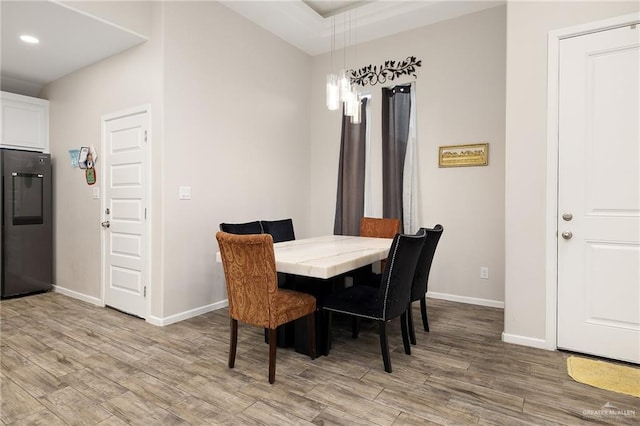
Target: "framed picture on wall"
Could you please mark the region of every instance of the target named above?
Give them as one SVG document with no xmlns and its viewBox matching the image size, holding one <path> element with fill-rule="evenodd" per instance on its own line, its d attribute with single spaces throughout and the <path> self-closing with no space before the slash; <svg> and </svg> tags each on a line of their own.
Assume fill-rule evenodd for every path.
<svg viewBox="0 0 640 426">
<path fill-rule="evenodd" d="M 484 166 L 488 165 L 488 143 L 481 143 L 478 144 L 443 146 L 439 147 L 439 167 L 457 167 L 480 166 Z"/>
</svg>

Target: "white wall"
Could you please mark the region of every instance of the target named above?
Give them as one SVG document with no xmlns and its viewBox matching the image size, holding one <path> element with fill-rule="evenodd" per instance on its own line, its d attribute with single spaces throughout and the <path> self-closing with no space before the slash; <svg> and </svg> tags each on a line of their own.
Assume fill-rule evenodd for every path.
<svg viewBox="0 0 640 426">
<path fill-rule="evenodd" d="M 218 4 L 208 3 L 153 3 L 149 42 L 48 84 L 41 96 L 50 100 L 51 147 L 54 160 L 56 284 L 89 299 L 100 297 L 100 208 L 79 170 L 70 168 L 67 150 L 92 143 L 100 151 L 100 116 L 143 103 L 151 103 L 153 131 L 153 220 L 152 315 L 164 319 L 223 299 L 224 283 L 220 266 L 212 262 L 218 222 L 293 217 L 299 237 L 332 233 L 340 130 L 339 115 L 324 108 L 324 78 L 329 69 L 329 55 L 310 58 Z M 446 229 L 432 271 L 430 290 L 470 300 L 505 301 L 505 335 L 534 344 L 545 337 L 545 295 L 546 51 L 547 31 L 637 11 L 637 3 L 592 2 L 576 3 L 511 2 L 506 6 L 451 20 L 358 46 L 353 52 L 354 67 L 415 55 L 424 61 L 417 78 L 421 221 L 424 225 L 443 224 Z M 489 167 L 438 169 L 437 164 L 438 145 L 490 142 Z M 193 200 L 179 202 L 176 189 L 181 185 L 192 185 Z M 490 281 L 479 280 L 479 266 L 490 267 Z M 379 85 L 372 89 L 374 108 L 379 108 Z M 374 121 L 374 137 L 379 141 L 379 121 Z M 98 182 L 102 170 L 97 162 Z"/>
<path fill-rule="evenodd" d="M 221 265 L 215 262 L 217 247 L 215 236 L 220 222 L 238 222 L 292 217 L 298 236 L 307 235 L 309 208 L 309 110 L 310 57 L 220 4 L 214 2 L 166 3 L 165 98 L 165 238 L 165 309 L 163 316 L 167 317 L 192 308 L 226 299 L 225 284 Z M 178 200 L 178 188 L 185 185 L 192 187 L 192 201 Z"/>
<path fill-rule="evenodd" d="M 507 102 L 506 132 L 505 245 L 506 249 L 505 272 L 505 340 L 544 347 L 555 347 L 555 342 L 545 342 L 546 317 L 555 315 L 555 306 L 546 306 L 545 276 L 546 268 L 556 268 L 546 264 L 545 242 L 546 236 L 546 215 L 547 98 L 547 41 L 549 31 L 639 11 L 638 2 L 588 2 L 509 2 L 507 8 Z"/>
<path fill-rule="evenodd" d="M 355 46 L 347 50 L 347 64 L 349 68 L 380 64 L 387 60 L 400 60 L 412 55 L 422 60 L 422 67 L 417 70 L 417 109 L 419 188 L 419 223 L 423 226 L 443 225 L 445 230 L 439 245 L 430 278 L 429 291 L 454 299 L 500 306 L 504 299 L 504 152 L 506 8 L 502 6 Z M 314 195 L 311 200 L 311 232 L 315 235 L 333 233 L 340 131 L 340 113 L 326 110 L 324 99 L 324 77 L 331 69 L 330 54 L 314 57 L 311 102 L 311 187 Z M 438 168 L 438 147 L 444 145 L 467 144 L 489 142 L 489 163 L 488 167 Z M 377 168 L 376 177 L 381 180 L 380 127 L 380 84 L 362 88 L 372 94 L 372 160 Z M 482 265 L 490 268 L 490 280 L 481 280 L 478 274 Z M 334 53 L 335 62 L 341 66 L 343 55 L 341 51 Z M 381 183 L 378 179 L 376 198 L 381 204 Z M 403 78 L 387 85 L 414 80 Z"/>
<path fill-rule="evenodd" d="M 221 266 L 215 262 L 218 223 L 291 217 L 300 236 L 308 235 L 309 183 L 309 86 L 311 58 L 216 2 L 152 2 L 150 22 L 150 41 L 49 84 L 43 92 L 43 97 L 50 100 L 51 146 L 54 160 L 55 234 L 55 285 L 67 293 L 95 302 L 101 299 L 100 276 L 100 201 L 92 199 L 92 188 L 86 185 L 82 171 L 69 167 L 68 149 L 94 144 L 100 155 L 100 128 L 102 115 L 144 104 L 151 104 L 152 136 L 152 260 L 150 289 L 151 305 L 150 318 L 156 323 L 170 322 L 215 306 L 226 299 L 225 284 Z M 192 186 L 192 201 L 178 201 L 178 187 Z M 99 185 L 102 171 L 99 159 L 96 167 Z"/>
<path fill-rule="evenodd" d="M 157 119 L 151 123 L 155 143 L 162 145 L 161 119 L 162 115 L 162 50 L 161 23 L 162 8 L 157 4 L 151 10 L 152 25 L 151 40 L 117 55 L 68 75 L 46 86 L 41 93 L 42 97 L 50 100 L 50 143 L 53 163 L 54 207 L 54 283 L 58 289 L 90 301 L 99 302 L 101 298 L 100 275 L 101 250 L 100 241 L 102 230 L 100 223 L 102 217 L 100 200 L 92 199 L 92 187 L 86 184 L 83 171 L 70 166 L 68 150 L 93 145 L 101 156 L 101 117 L 106 114 L 149 103 Z M 101 187 L 103 171 L 99 157 L 96 166 L 97 182 L 96 186 Z M 154 199 L 159 200 L 157 189 L 154 187 Z M 154 156 L 154 163 L 159 164 L 159 157 Z M 159 203 L 152 210 L 160 212 Z"/>
</svg>

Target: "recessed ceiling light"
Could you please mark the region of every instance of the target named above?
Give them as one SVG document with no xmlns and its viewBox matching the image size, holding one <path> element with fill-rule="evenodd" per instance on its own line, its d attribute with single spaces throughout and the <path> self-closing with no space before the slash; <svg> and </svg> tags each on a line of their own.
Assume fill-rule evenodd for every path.
<svg viewBox="0 0 640 426">
<path fill-rule="evenodd" d="M 20 38 L 22 41 L 31 44 L 35 44 L 39 43 L 39 39 L 33 36 L 29 35 L 21 35 Z"/>
</svg>

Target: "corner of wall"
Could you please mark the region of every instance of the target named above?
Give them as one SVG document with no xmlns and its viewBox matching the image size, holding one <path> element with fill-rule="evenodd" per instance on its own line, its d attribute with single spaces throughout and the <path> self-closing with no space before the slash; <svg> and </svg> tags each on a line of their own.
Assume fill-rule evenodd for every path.
<svg viewBox="0 0 640 426">
<path fill-rule="evenodd" d="M 213 311 L 224 308 L 228 306 L 228 299 L 226 299 L 221 301 L 186 311 L 166 317 L 159 317 L 151 315 L 145 320 L 152 325 L 161 326 L 165 326 L 185 320 L 191 318 Z"/>
</svg>

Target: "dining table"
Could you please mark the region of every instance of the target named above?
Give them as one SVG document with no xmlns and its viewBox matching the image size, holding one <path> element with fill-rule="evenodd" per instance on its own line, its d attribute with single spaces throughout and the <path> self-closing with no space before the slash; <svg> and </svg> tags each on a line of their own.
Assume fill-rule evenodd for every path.
<svg viewBox="0 0 640 426">
<path fill-rule="evenodd" d="M 286 287 L 312 294 L 316 297 L 320 308 L 324 296 L 343 286 L 345 274 L 362 269 L 387 257 L 393 239 L 383 238 L 337 235 L 325 235 L 316 237 L 306 238 L 276 243 L 273 245 L 277 272 L 285 274 L 288 276 Z M 316 311 L 316 326 L 317 346 L 319 354 L 328 355 L 329 349 L 326 344 L 327 325 L 321 313 Z M 307 349 L 306 340 L 306 321 L 296 321 L 293 333 L 294 346 L 297 352 L 306 353 Z M 221 257 L 219 251 L 216 255 L 216 260 L 221 263 Z"/>
<path fill-rule="evenodd" d="M 393 239 L 354 236 L 334 235 L 322 236 L 288 241 L 273 244 L 276 263 L 276 271 L 293 275 L 324 279 L 329 279 L 371 264 L 386 258 Z"/>
</svg>

